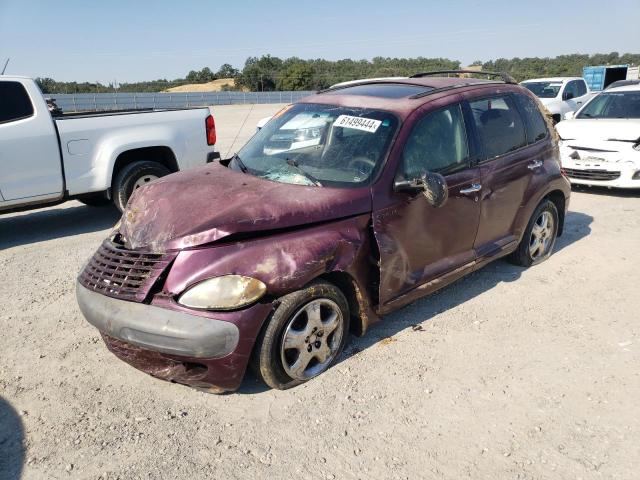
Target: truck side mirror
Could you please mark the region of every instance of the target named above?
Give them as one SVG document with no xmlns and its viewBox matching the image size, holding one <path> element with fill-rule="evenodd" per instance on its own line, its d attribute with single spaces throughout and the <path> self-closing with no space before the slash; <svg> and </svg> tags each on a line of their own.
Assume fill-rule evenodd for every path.
<svg viewBox="0 0 640 480">
<path fill-rule="evenodd" d="M 574 98 L 574 95 L 572 91 L 565 91 L 563 94 L 563 100 L 569 100 Z"/>
<path fill-rule="evenodd" d="M 396 180 L 394 183 L 394 191 L 399 192 L 404 192 L 413 194 L 418 193 L 422 193 L 430 205 L 437 208 L 442 206 L 448 200 L 448 190 L 446 180 L 441 174 L 430 172 L 425 172 L 419 177 L 409 180 Z"/>
<path fill-rule="evenodd" d="M 570 120 L 574 118 L 575 116 L 575 112 L 566 112 L 563 117 L 564 120 Z"/>
</svg>

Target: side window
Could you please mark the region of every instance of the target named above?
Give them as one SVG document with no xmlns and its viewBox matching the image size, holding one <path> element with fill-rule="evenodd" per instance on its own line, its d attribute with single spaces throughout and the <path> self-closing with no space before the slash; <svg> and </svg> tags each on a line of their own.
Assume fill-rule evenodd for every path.
<svg viewBox="0 0 640 480">
<path fill-rule="evenodd" d="M 413 128 L 410 135 L 405 144 L 403 151 L 404 174 L 406 178 L 414 178 L 426 171 L 437 172 L 446 174 L 468 166 L 469 152 L 465 127 L 461 107 L 458 103 L 448 107 L 428 114 L 417 122 Z"/>
<path fill-rule="evenodd" d="M 570 81 L 565 88 L 563 95 L 563 99 L 567 99 L 579 97 L 578 92 L 577 81 Z M 568 95 L 570 93 L 573 95 Z"/>
<path fill-rule="evenodd" d="M 531 144 L 545 138 L 547 134 L 547 130 L 546 123 L 535 101 L 529 97 L 521 94 L 515 94 L 516 101 L 525 120 L 527 143 Z"/>
<path fill-rule="evenodd" d="M 587 92 L 586 83 L 582 80 L 578 80 L 576 81 L 577 87 L 577 95 L 575 96 L 579 97 L 584 96 Z"/>
<path fill-rule="evenodd" d="M 0 81 L 0 123 L 14 121 L 32 116 L 34 112 L 31 101 L 23 85 L 17 82 L 8 81 L 4 82 Z"/>
<path fill-rule="evenodd" d="M 477 100 L 469 103 L 472 111 L 476 126 L 484 146 L 485 159 L 493 158 L 518 149 L 526 145 L 526 141 L 524 124 L 510 96 L 506 95 Z"/>
</svg>

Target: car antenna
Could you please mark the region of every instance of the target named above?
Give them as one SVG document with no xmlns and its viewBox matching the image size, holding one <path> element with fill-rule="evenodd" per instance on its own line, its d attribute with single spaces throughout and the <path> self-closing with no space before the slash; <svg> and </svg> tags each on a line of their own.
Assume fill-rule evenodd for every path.
<svg viewBox="0 0 640 480">
<path fill-rule="evenodd" d="M 10 57 L 8 57 L 4 65 L 2 72 L 1 71 L 0 75 L 4 75 L 5 72 L 8 64 L 10 60 Z"/>
</svg>

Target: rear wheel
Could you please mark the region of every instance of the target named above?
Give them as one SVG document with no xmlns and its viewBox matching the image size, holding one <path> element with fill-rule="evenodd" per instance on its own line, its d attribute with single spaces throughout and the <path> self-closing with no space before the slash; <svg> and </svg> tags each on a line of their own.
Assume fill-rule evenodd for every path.
<svg viewBox="0 0 640 480">
<path fill-rule="evenodd" d="M 127 165 L 119 171 L 113 183 L 113 194 L 114 202 L 120 211 L 123 211 L 130 197 L 135 190 L 148 183 L 158 178 L 168 175 L 170 172 L 164 165 L 151 161 L 138 161 Z"/>
<path fill-rule="evenodd" d="M 287 389 L 305 382 L 321 374 L 334 364 L 344 347 L 349 331 L 349 307 L 346 299 L 340 290 L 333 284 L 320 280 L 303 289 L 283 297 L 257 341 L 252 362 L 252 366 L 257 375 L 269 386 L 276 389 Z"/>
<path fill-rule="evenodd" d="M 518 248 L 511 254 L 510 259 L 515 264 L 526 267 L 538 264 L 546 260 L 551 254 L 557 237 L 559 221 L 559 217 L 557 209 L 554 203 L 549 200 L 544 200 L 536 209 L 529 222 Z"/>
</svg>

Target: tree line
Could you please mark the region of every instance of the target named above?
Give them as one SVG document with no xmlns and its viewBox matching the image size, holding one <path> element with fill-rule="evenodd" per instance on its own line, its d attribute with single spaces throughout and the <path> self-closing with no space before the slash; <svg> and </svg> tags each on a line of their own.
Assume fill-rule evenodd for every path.
<svg viewBox="0 0 640 480">
<path fill-rule="evenodd" d="M 361 78 L 374 77 L 406 76 L 419 72 L 461 69 L 460 61 L 441 58 L 398 58 L 376 57 L 371 60 L 356 60 L 346 59 L 334 61 L 319 59 L 281 58 L 269 55 L 258 57 L 249 57 L 240 71 L 229 64 L 224 64 L 215 73 L 208 67 L 188 72 L 186 77 L 172 80 L 162 79 L 142 82 L 124 83 L 58 82 L 51 78 L 36 78 L 37 82 L 44 94 L 61 93 L 148 92 L 159 92 L 172 87 L 195 83 L 204 83 L 223 78 L 233 78 L 236 86 L 225 86 L 224 90 L 277 91 L 304 90 L 320 90 L 339 82 Z M 488 71 L 508 72 L 519 82 L 528 78 L 552 76 L 581 76 L 583 67 L 590 65 L 640 64 L 640 54 L 611 52 L 607 54 L 579 54 L 563 55 L 551 58 L 528 57 L 507 59 L 501 58 L 485 62 L 477 61 L 472 64 Z"/>
</svg>

